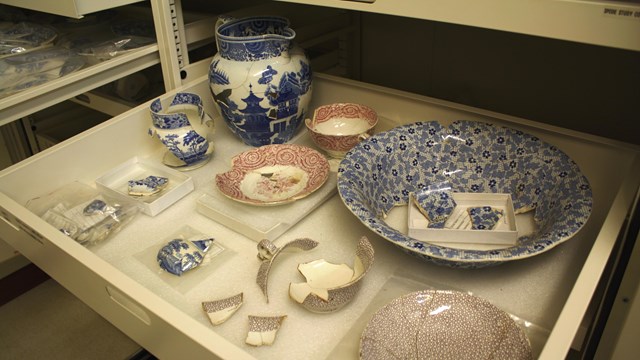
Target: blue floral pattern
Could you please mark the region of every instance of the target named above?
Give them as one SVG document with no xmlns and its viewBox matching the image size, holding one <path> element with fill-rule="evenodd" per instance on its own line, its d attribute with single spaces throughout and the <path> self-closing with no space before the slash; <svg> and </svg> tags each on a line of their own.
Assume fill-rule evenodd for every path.
<svg viewBox="0 0 640 360">
<path fill-rule="evenodd" d="M 429 261 L 450 266 L 476 268 L 524 258 L 544 252 L 569 239 L 587 222 L 592 208 L 592 192 L 588 182 L 574 161 L 556 147 L 522 131 L 473 121 L 457 121 L 446 127 L 434 121 L 409 124 L 376 135 L 362 142 L 347 153 L 338 170 L 338 190 L 345 205 L 368 227 L 406 252 Z M 488 251 L 455 249 L 418 241 L 387 225 L 383 219 L 393 206 L 408 204 L 409 193 L 414 193 L 428 185 L 446 181 L 450 182 L 454 192 L 511 193 L 516 213 L 533 211 L 537 229 L 533 235 L 520 237 L 517 245 L 509 248 Z"/>
<path fill-rule="evenodd" d="M 445 223 L 452 213 L 457 205 L 452 195 L 451 187 L 448 183 L 443 186 L 428 186 L 411 195 L 413 200 L 419 210 L 429 221 L 428 228 L 444 228 Z"/>
<path fill-rule="evenodd" d="M 157 137 L 170 152 L 178 159 L 189 165 L 201 162 L 208 159 L 211 150 L 210 141 L 206 138 L 206 134 L 200 134 L 193 128 L 195 124 L 191 124 L 187 114 L 184 112 L 172 112 L 171 108 L 175 106 L 186 107 L 196 109 L 200 123 L 204 123 L 206 117 L 201 98 L 196 94 L 192 93 L 180 92 L 175 95 L 166 111 L 163 108 L 161 99 L 157 99 L 152 102 L 150 106 L 150 111 L 152 122 L 152 128 L 149 129 L 149 135 Z"/>
<path fill-rule="evenodd" d="M 295 37 L 295 31 L 289 27 L 289 22 L 286 18 L 266 16 L 268 17 L 255 17 L 243 19 L 232 20 L 220 26 L 217 31 L 217 39 L 218 49 L 220 56 L 226 59 L 238 61 L 256 61 L 280 56 L 289 49 L 290 43 Z"/>
<path fill-rule="evenodd" d="M 194 240 L 190 241 L 179 238 L 171 241 L 160 249 L 157 255 L 157 260 L 160 267 L 170 273 L 175 275 L 180 276 L 185 272 L 193 269 L 200 265 L 203 261 L 206 253 L 214 242 L 213 238 Z"/>
<path fill-rule="evenodd" d="M 467 209 L 472 225 L 472 229 L 477 230 L 489 230 L 493 229 L 503 215 L 503 211 L 499 209 L 495 209 L 490 206 L 483 206 L 481 207 L 472 207 Z"/>
</svg>

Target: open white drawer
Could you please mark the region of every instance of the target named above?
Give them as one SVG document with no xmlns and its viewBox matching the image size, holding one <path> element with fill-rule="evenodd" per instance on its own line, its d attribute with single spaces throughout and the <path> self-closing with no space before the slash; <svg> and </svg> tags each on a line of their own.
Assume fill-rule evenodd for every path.
<svg viewBox="0 0 640 360">
<path fill-rule="evenodd" d="M 371 232 L 352 215 L 336 194 L 274 241 L 278 246 L 299 237 L 310 237 L 321 244 L 313 251 L 289 253 L 278 258 L 269 274 L 269 304 L 254 281 L 259 267 L 255 242 L 196 212 L 197 198 L 210 189 L 215 173 L 209 165 L 188 173 L 194 180 L 195 190 L 155 217 L 140 215 L 114 237 L 93 247 L 84 248 L 24 208 L 28 200 L 76 180 L 90 184 L 103 173 L 135 156 L 159 159 L 162 149 L 160 144 L 147 135 L 148 116 L 146 103 L 5 170 L 0 173 L 0 237 L 141 345 L 160 358 L 180 358 L 187 354 L 192 358 L 337 358 L 354 359 L 358 357 L 359 335 L 371 315 L 393 295 L 416 288 L 444 288 L 468 291 L 488 300 L 509 313 L 535 325 L 531 339 L 535 354 L 545 358 L 563 358 L 573 341 L 640 183 L 640 162 L 637 149 L 622 144 L 459 105 L 319 74 L 315 81 L 313 107 L 332 102 L 359 102 L 373 107 L 391 124 L 427 120 L 450 121 L 460 119 L 487 121 L 517 127 L 559 147 L 576 161 L 589 180 L 594 192 L 594 211 L 588 223 L 573 239 L 539 256 L 494 267 L 472 270 L 453 269 L 424 262 L 409 256 Z M 308 312 L 287 297 L 288 283 L 302 280 L 296 269 L 298 263 L 323 258 L 331 262 L 352 264 L 356 242 L 364 234 L 370 238 L 376 252 L 376 260 L 355 300 L 338 312 L 321 315 Z M 206 276 L 179 286 L 163 281 L 140 257 L 184 224 L 214 236 L 227 250 L 215 260 Z M 244 344 L 248 326 L 247 315 L 288 315 L 273 346 L 254 348 Z M 245 303 L 235 315 L 224 324 L 213 328 L 201 307 L 201 302 L 230 296 L 244 292 Z M 214 113 L 205 76 L 179 90 L 199 93 L 205 98 L 207 111 Z M 216 137 L 231 137 L 224 124 L 217 119 Z M 212 163 L 223 161 L 225 149 L 217 148 Z"/>
</svg>

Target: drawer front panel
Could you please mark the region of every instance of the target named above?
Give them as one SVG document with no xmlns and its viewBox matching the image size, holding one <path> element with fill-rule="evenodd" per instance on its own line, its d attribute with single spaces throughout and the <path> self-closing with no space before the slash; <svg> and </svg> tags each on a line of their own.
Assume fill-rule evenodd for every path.
<svg viewBox="0 0 640 360">
<path fill-rule="evenodd" d="M 38 218 L 1 193 L 0 195 L 0 237 L 99 314 L 147 350 L 164 358 L 181 358 L 186 353 L 197 359 L 233 358 L 237 359 L 252 358 L 235 347 L 227 345 L 215 346 L 218 336 L 164 301 L 138 284 L 127 278 L 115 268 Z M 206 339 L 198 334 L 208 334 Z M 20 218 L 17 214 L 22 214 L 25 218 Z"/>
</svg>

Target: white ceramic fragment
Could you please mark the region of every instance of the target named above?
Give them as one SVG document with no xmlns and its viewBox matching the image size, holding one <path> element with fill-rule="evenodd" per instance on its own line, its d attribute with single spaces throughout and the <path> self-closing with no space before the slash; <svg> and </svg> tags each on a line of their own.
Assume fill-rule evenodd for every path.
<svg viewBox="0 0 640 360">
<path fill-rule="evenodd" d="M 260 241 L 257 246 L 258 250 L 258 259 L 262 261 L 256 278 L 256 282 L 265 296 L 267 303 L 268 301 L 268 294 L 267 290 L 268 280 L 268 275 L 271 267 L 277 256 L 284 250 L 288 248 L 294 248 L 306 251 L 313 249 L 318 245 L 318 242 L 307 238 L 300 238 L 284 244 L 280 249 L 267 239 Z"/>
<path fill-rule="evenodd" d="M 278 316 L 255 316 L 249 315 L 249 330 L 245 342 L 250 345 L 255 346 L 272 345 L 274 342 L 278 331 L 282 323 L 286 317 L 286 315 Z"/>
<path fill-rule="evenodd" d="M 243 303 L 243 292 L 228 298 L 211 301 L 207 301 L 202 303 L 203 310 L 207 313 L 207 315 L 213 325 L 218 325 L 223 323 L 227 320 L 240 308 Z"/>
<path fill-rule="evenodd" d="M 338 287 L 349 283 L 353 278 L 354 272 L 350 267 L 345 264 L 336 265 L 328 262 L 323 259 L 319 259 L 311 262 L 299 265 L 298 269 L 306 279 L 306 283 L 290 284 L 290 294 L 293 299 L 301 304 L 309 294 L 313 294 L 326 301 L 329 301 L 328 289 Z"/>
<path fill-rule="evenodd" d="M 341 308 L 353 299 L 361 286 L 361 281 L 373 263 L 374 259 L 374 250 L 367 238 L 363 235 L 357 246 L 353 269 L 344 264 L 337 265 L 329 263 L 322 259 L 299 265 L 298 269 L 306 279 L 306 283 L 290 283 L 289 294 L 292 299 L 299 303 L 309 311 L 323 313 L 334 311 Z"/>
</svg>

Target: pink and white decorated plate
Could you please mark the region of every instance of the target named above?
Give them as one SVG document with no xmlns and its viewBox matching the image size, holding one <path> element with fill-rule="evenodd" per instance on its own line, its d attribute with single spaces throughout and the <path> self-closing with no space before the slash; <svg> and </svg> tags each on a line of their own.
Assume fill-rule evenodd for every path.
<svg viewBox="0 0 640 360">
<path fill-rule="evenodd" d="M 233 158 L 231 170 L 216 175 L 216 186 L 224 195 L 234 200 L 251 205 L 268 206 L 286 204 L 305 197 L 317 190 L 326 182 L 329 172 L 329 164 L 325 157 L 317 151 L 308 147 L 292 144 L 276 144 L 263 146 L 240 153 Z"/>
</svg>

